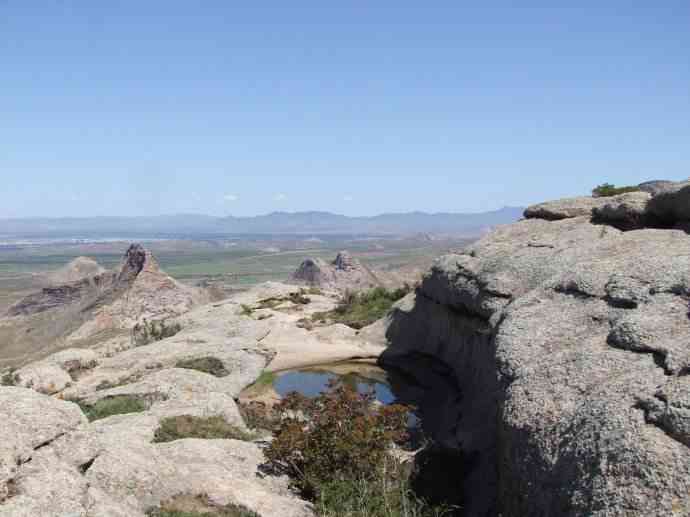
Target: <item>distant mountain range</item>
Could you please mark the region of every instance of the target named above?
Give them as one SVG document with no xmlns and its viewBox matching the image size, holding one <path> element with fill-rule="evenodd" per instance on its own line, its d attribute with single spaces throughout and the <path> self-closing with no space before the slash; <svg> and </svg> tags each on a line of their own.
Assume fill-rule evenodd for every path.
<svg viewBox="0 0 690 517">
<path fill-rule="evenodd" d="M 0 237 L 13 235 L 30 236 L 56 236 L 90 234 L 112 235 L 119 234 L 184 234 L 188 235 L 203 234 L 393 234 L 401 235 L 415 233 L 475 235 L 493 226 L 514 222 L 522 217 L 523 207 L 506 207 L 495 211 L 479 213 L 425 213 L 421 212 L 393 213 L 364 217 L 351 217 L 325 212 L 275 212 L 265 215 L 250 217 L 218 217 L 190 214 L 148 217 L 41 218 L 0 219 Z"/>
</svg>

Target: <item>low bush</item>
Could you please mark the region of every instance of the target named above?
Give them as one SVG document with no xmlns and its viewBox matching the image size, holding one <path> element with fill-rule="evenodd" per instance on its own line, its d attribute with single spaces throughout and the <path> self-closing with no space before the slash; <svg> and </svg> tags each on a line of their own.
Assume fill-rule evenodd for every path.
<svg viewBox="0 0 690 517">
<path fill-rule="evenodd" d="M 592 189 L 592 195 L 595 197 L 609 197 L 619 195 L 624 193 L 640 191 L 637 186 L 632 186 L 616 187 L 615 185 L 608 183 L 604 183 Z"/>
<path fill-rule="evenodd" d="M 91 422 L 115 415 L 142 412 L 147 409 L 147 404 L 139 397 L 131 395 L 118 395 L 110 397 L 104 398 L 92 404 L 88 404 L 80 401 L 76 401 L 90 422 Z"/>
<path fill-rule="evenodd" d="M 307 496 L 313 498 L 318 495 L 323 485 L 334 481 L 373 479 L 383 467 L 391 443 L 403 441 L 406 436 L 406 427 L 408 408 L 396 405 L 373 408 L 373 394 L 362 394 L 348 387 L 339 386 L 312 399 L 296 393 L 289 394 L 276 406 L 276 410 L 285 416 L 266 454 L 272 464 L 291 475 L 294 486 Z"/>
<path fill-rule="evenodd" d="M 5 372 L 0 378 L 0 385 L 5 386 L 15 386 L 20 382 L 19 376 L 13 367 Z"/>
<path fill-rule="evenodd" d="M 211 439 L 230 439 L 246 441 L 250 441 L 256 438 L 255 434 L 250 433 L 230 424 L 223 418 L 219 416 L 205 417 L 198 417 L 187 415 L 182 415 L 163 419 L 160 423 L 160 427 L 156 430 L 154 438 L 154 443 L 163 443 L 188 438 Z"/>
<path fill-rule="evenodd" d="M 375 405 L 373 393 L 360 393 L 343 385 L 333 385 L 330 390 L 313 399 L 309 399 L 296 393 L 289 394 L 274 410 L 281 415 L 274 438 L 267 449 L 268 465 L 278 472 L 289 474 L 292 486 L 304 496 L 314 502 L 318 515 L 325 517 L 428 517 L 446 515 L 446 509 L 432 507 L 416 499 L 409 488 L 409 472 L 392 453 L 394 444 L 403 442 L 407 437 L 406 427 L 409 408 L 398 405 L 385 406 Z"/>
<path fill-rule="evenodd" d="M 316 313 L 311 316 L 313 321 L 331 321 L 335 323 L 341 323 L 356 329 L 360 329 L 373 323 L 387 314 L 391 309 L 394 303 L 402 298 L 412 290 L 410 286 L 393 290 L 388 290 L 382 287 L 378 287 L 362 293 L 347 292 L 337 307 L 333 311 Z"/>
<path fill-rule="evenodd" d="M 191 369 L 203 372 L 218 377 L 224 377 L 230 374 L 230 373 L 225 367 L 223 362 L 219 359 L 215 357 L 208 356 L 206 357 L 182 360 L 178 361 L 175 366 L 178 368 L 187 369 Z"/>
<path fill-rule="evenodd" d="M 142 346 L 174 336 L 182 330 L 182 325 L 176 322 L 168 324 L 165 320 L 151 321 L 144 319 L 141 323 L 137 323 L 132 330 L 132 343 L 136 346 Z"/>
</svg>

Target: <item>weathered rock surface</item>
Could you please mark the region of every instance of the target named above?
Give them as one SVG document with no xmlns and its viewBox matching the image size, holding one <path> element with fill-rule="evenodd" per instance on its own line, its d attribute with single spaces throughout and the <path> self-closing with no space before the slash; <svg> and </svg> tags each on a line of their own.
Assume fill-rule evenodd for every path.
<svg viewBox="0 0 690 517">
<path fill-rule="evenodd" d="M 416 295 L 402 302 L 388 324 L 387 336 L 390 346 L 380 360 L 386 366 L 404 370 L 418 381 L 425 423 L 446 448 L 458 447 L 474 458 L 467 479 L 457 479 L 457 488 L 465 487 L 468 515 L 539 516 L 690 516 L 690 464 L 688 394 L 690 363 L 690 320 L 687 313 L 690 294 L 690 236 L 678 230 L 648 229 L 623 232 L 610 226 L 591 224 L 590 214 L 570 205 L 549 213 L 569 214 L 568 218 L 529 219 L 497 229 L 462 253 L 441 258 L 427 275 Z"/>
<path fill-rule="evenodd" d="M 535 218 L 549 220 L 558 220 L 577 217 L 587 216 L 591 216 L 593 209 L 601 207 L 607 202 L 608 198 L 597 198 L 586 196 L 583 197 L 569 198 L 546 202 L 531 206 L 526 209 L 524 214 L 526 218 Z"/>
<path fill-rule="evenodd" d="M 11 497 L 16 486 L 16 476 L 22 466 L 32 460 L 35 451 L 51 443 L 59 437 L 83 424 L 86 419 L 77 405 L 49 398 L 29 389 L 10 387 L 0 387 L 0 459 L 0 514 L 2 514 L 2 502 Z"/>
</svg>

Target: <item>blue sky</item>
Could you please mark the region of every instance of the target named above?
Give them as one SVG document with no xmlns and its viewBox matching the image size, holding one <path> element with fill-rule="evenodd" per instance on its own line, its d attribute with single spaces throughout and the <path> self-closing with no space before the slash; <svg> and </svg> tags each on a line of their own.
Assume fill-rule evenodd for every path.
<svg viewBox="0 0 690 517">
<path fill-rule="evenodd" d="M 681 179 L 690 176 L 690 4 L 687 0 L 656 2 L 580 1 L 576 7 L 514 8 L 515 2 L 296 1 L 267 2 L 123 0 L 118 2 L 0 0 L 0 217 L 187 214 L 250 215 L 278 210 L 327 210 L 356 216 L 391 211 L 479 211 L 585 193 L 602 181 L 624 184 L 655 178 Z"/>
</svg>

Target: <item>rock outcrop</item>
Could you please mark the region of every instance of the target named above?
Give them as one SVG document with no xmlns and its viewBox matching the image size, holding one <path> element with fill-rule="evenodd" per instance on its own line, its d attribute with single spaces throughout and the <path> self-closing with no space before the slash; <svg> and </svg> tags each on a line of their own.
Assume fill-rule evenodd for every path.
<svg viewBox="0 0 690 517">
<path fill-rule="evenodd" d="M 664 181 L 653 181 L 640 184 L 637 191 L 631 192 L 609 197 L 582 197 L 562 199 L 538 204 L 527 208 L 524 213 L 525 217 L 554 221 L 578 217 L 589 217 L 595 222 L 611 225 L 623 230 L 641 229 L 646 227 L 667 228 L 675 227 L 686 230 L 690 229 L 690 180 L 678 182 Z"/>
<path fill-rule="evenodd" d="M 2 346 L 18 350 L 16 363 L 23 358 L 38 358 L 58 348 L 74 345 L 92 346 L 115 334 L 128 335 L 134 325 L 144 320 L 166 320 L 180 315 L 201 304 L 208 302 L 210 297 L 204 290 L 183 285 L 164 273 L 151 253 L 138 244 L 133 244 L 126 252 L 119 268 L 63 285 L 47 287 L 26 297 L 9 308 L 5 318 L 0 319 L 0 327 L 9 338 Z"/>
<path fill-rule="evenodd" d="M 638 229 L 624 232 L 611 225 L 625 213 L 637 213 L 644 194 L 664 206 L 674 207 L 671 225 L 686 215 L 680 202 L 687 191 L 680 189 L 653 198 L 648 192 L 611 198 L 583 203 L 550 203 L 529 211 L 529 219 L 497 229 L 461 253 L 440 257 L 415 294 L 402 301 L 388 321 L 387 336 L 390 346 L 380 360 L 385 367 L 402 370 L 418 384 L 425 424 L 446 449 L 460 448 L 471 467 L 465 479 L 458 476 L 456 490 L 465 490 L 467 515 L 540 516 L 690 516 L 690 322 L 687 303 L 690 298 L 690 235 L 674 229 Z M 591 222 L 594 209 L 611 223 Z"/>
<path fill-rule="evenodd" d="M 94 259 L 87 257 L 77 257 L 66 265 L 59 269 L 46 275 L 49 283 L 53 285 L 60 285 L 73 283 L 84 279 L 99 276 L 107 271 L 97 263 Z"/>
<path fill-rule="evenodd" d="M 377 274 L 368 268 L 346 251 L 340 251 L 331 263 L 317 258 L 307 258 L 290 277 L 290 281 L 294 283 L 342 291 L 367 289 L 384 285 L 385 281 L 379 278 Z"/>
</svg>

